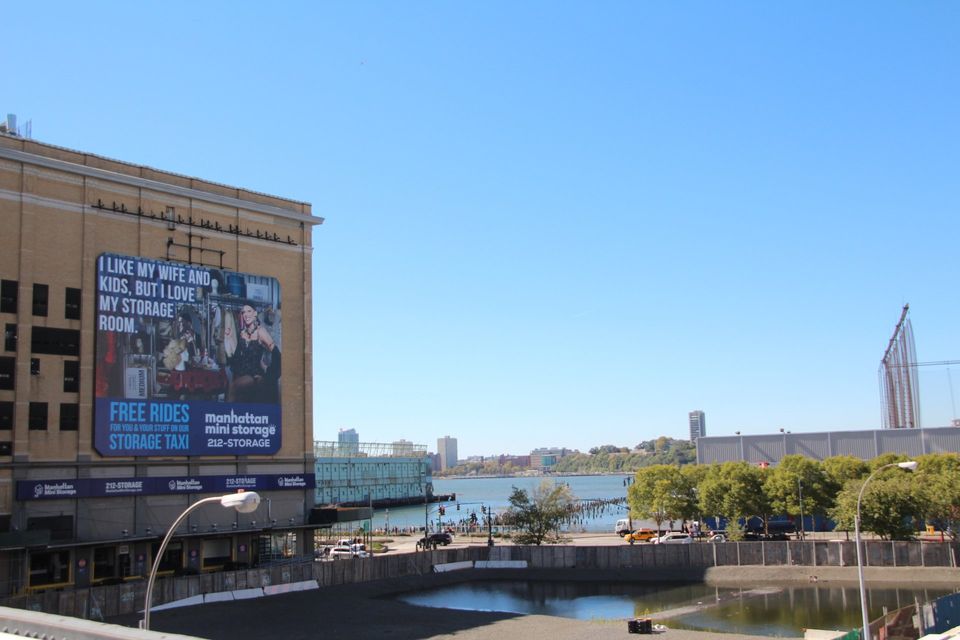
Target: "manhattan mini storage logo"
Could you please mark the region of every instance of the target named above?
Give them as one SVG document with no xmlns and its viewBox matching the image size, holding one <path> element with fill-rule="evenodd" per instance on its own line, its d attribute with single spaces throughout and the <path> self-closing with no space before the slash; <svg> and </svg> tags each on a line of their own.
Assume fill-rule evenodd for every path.
<svg viewBox="0 0 960 640">
<path fill-rule="evenodd" d="M 77 495 L 77 488 L 73 483 L 67 482 L 61 482 L 57 483 L 39 483 L 34 486 L 33 494 L 37 498 L 50 496 L 65 497 L 72 497 Z"/>
<path fill-rule="evenodd" d="M 281 476 L 277 481 L 278 486 L 284 488 L 306 488 L 306 479 L 302 476 Z"/>
</svg>

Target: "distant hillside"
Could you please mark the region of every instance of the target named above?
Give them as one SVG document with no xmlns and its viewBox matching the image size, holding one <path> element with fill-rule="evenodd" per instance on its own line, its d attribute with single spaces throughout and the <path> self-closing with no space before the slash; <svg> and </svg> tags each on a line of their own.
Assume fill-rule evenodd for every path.
<svg viewBox="0 0 960 640">
<path fill-rule="evenodd" d="M 565 457 L 558 461 L 553 470 L 557 473 L 581 473 L 632 472 L 643 467 L 660 464 L 683 465 L 696 462 L 696 446 L 688 441 L 661 437 L 655 440 L 641 442 L 634 450 L 608 445 L 594 448 L 588 453 L 576 453 Z"/>
</svg>

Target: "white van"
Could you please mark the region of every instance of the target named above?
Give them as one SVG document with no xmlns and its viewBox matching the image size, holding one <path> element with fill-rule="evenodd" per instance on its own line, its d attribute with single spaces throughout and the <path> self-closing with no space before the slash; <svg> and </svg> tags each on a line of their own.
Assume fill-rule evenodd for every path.
<svg viewBox="0 0 960 640">
<path fill-rule="evenodd" d="M 623 536 L 632 531 L 631 524 L 631 520 L 628 518 L 618 519 L 614 528 L 614 533 L 619 536 Z"/>
</svg>

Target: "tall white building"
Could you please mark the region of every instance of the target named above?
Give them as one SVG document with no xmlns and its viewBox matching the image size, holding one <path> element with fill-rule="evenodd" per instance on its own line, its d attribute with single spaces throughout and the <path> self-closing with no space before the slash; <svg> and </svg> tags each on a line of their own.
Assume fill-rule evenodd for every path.
<svg viewBox="0 0 960 640">
<path fill-rule="evenodd" d="M 440 469 L 443 470 L 456 466 L 458 460 L 457 439 L 449 436 L 445 436 L 437 440 L 437 448 L 440 459 Z"/>
<path fill-rule="evenodd" d="M 705 414 L 702 410 L 697 410 L 689 412 L 689 424 L 690 442 L 696 442 L 698 438 L 706 435 Z"/>
</svg>

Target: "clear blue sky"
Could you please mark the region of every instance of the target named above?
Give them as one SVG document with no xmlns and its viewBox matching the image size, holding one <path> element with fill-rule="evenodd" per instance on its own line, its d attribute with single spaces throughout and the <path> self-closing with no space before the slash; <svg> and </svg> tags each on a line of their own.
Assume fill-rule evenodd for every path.
<svg viewBox="0 0 960 640">
<path fill-rule="evenodd" d="M 879 427 L 877 367 L 903 305 L 909 301 L 920 361 L 960 359 L 957 250 L 960 227 L 960 4 L 953 2 L 591 2 L 39 3 L 8 6 L 0 31 L 0 109 L 30 120 L 38 140 L 310 202 L 326 223 L 314 232 L 314 437 L 333 440 L 339 427 L 356 428 L 364 441 L 410 440 L 431 445 L 446 433 L 459 439 L 460 455 L 527 452 L 537 446 L 630 445 L 661 435 L 686 437 L 688 411 L 704 409 L 709 435 Z M 926 367 L 920 375 L 924 426 L 945 426 L 954 416 L 947 367 Z M 950 372 L 960 402 L 959 365 Z"/>
</svg>

